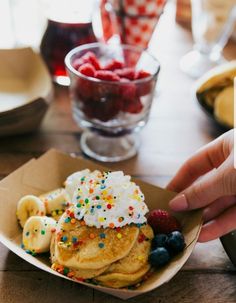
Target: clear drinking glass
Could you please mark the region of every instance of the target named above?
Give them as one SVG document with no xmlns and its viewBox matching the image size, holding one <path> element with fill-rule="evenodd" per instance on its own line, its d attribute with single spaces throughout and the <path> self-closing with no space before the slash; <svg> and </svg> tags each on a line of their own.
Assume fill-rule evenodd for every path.
<svg viewBox="0 0 236 303">
<path fill-rule="evenodd" d="M 181 59 L 180 66 L 182 70 L 192 77 L 197 78 L 213 67 L 225 61 L 222 55 L 222 51 L 232 33 L 236 17 L 236 0 L 192 0 L 192 30 L 194 42 L 194 49 L 188 53 Z"/>
<path fill-rule="evenodd" d="M 71 80 L 70 89 L 72 101 L 72 106 L 73 116 L 78 125 L 85 130 L 81 137 L 81 147 L 84 153 L 93 158 L 105 162 L 115 162 L 130 158 L 135 155 L 139 146 L 139 139 L 138 132 L 146 123 L 148 119 L 154 93 L 154 89 L 160 68 L 159 62 L 149 53 L 141 48 L 125 45 L 117 45 L 98 43 L 93 43 L 77 47 L 68 53 L 65 59 L 65 63 Z M 142 79 L 130 81 L 126 79 L 119 81 L 106 81 L 86 76 L 77 71 L 73 66 L 75 61 L 89 51 L 95 53 L 99 60 L 104 64 L 113 59 L 123 61 L 126 67 L 131 67 L 137 70 L 144 70 L 151 75 Z"/>
</svg>

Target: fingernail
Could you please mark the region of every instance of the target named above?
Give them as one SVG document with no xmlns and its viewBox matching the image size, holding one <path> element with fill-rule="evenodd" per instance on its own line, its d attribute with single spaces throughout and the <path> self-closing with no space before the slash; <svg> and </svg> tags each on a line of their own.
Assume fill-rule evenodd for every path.
<svg viewBox="0 0 236 303">
<path fill-rule="evenodd" d="M 169 202 L 169 207 L 174 211 L 182 211 L 187 209 L 188 207 L 187 199 L 186 198 L 184 194 L 180 194 L 182 195 L 178 195 L 173 199 Z"/>
</svg>

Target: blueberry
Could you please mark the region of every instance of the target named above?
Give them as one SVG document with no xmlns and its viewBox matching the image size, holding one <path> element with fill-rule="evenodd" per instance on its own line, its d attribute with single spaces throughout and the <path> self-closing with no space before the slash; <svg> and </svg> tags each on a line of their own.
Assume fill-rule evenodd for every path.
<svg viewBox="0 0 236 303">
<path fill-rule="evenodd" d="M 186 245 L 185 242 L 184 237 L 181 232 L 177 231 L 173 231 L 175 232 L 170 233 L 167 240 L 167 247 L 170 252 L 170 253 L 175 254 L 180 252 L 183 251 Z"/>
<path fill-rule="evenodd" d="M 152 248 L 155 249 L 159 247 L 165 247 L 166 245 L 167 239 L 168 239 L 167 235 L 163 234 L 158 234 L 153 238 L 152 243 Z"/>
<path fill-rule="evenodd" d="M 149 261 L 152 266 L 156 267 L 160 267 L 165 265 L 169 262 L 170 258 L 170 255 L 167 249 L 163 247 L 159 247 L 152 251 L 151 252 L 149 256 Z"/>
</svg>

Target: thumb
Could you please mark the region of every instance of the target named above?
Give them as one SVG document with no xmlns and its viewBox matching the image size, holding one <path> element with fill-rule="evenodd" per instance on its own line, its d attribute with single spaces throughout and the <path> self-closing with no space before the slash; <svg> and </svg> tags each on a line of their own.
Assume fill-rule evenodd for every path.
<svg viewBox="0 0 236 303">
<path fill-rule="evenodd" d="M 186 189 L 170 201 L 169 205 L 172 210 L 177 211 L 189 210 L 194 209 L 201 208 L 210 204 L 217 199 L 221 197 L 234 194 L 233 189 L 235 192 L 236 186 L 234 186 L 234 190 L 232 184 L 236 185 L 236 177 L 235 172 L 232 176 L 232 172 L 226 167 L 226 162 L 217 169 L 215 169 L 208 173 L 202 178 Z"/>
</svg>

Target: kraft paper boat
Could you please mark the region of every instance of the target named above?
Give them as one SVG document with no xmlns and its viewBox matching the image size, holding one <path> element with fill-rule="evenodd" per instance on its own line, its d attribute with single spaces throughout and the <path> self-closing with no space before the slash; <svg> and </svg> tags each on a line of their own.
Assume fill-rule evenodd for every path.
<svg viewBox="0 0 236 303">
<path fill-rule="evenodd" d="M 1 49 L 0 52 L 0 136 L 4 136 L 16 134 L 20 134 L 33 131 L 38 128 L 47 110 L 52 94 L 52 85 L 49 73 L 41 57 L 30 48 L 22 48 L 20 49 Z"/>
<path fill-rule="evenodd" d="M 28 254 L 20 247 L 21 243 L 22 231 L 16 219 L 16 206 L 18 201 L 23 195 L 30 194 L 38 195 L 61 186 L 67 176 L 76 171 L 88 168 L 92 170 L 98 169 L 103 171 L 108 169 L 90 161 L 79 158 L 75 158 L 54 150 L 50 150 L 37 160 L 33 159 L 8 176 L 0 182 L 0 241 L 12 251 L 23 259 L 37 267 L 54 275 L 67 279 L 70 279 L 54 271 L 50 267 L 49 256 L 40 256 L 34 257 Z M 195 246 L 201 226 L 201 211 L 192 211 L 179 216 L 183 226 L 183 232 L 187 246 L 183 253 L 174 258 L 167 266 L 153 273 L 151 277 L 134 290 L 120 289 L 114 289 L 95 285 L 81 282 L 76 282 L 123 299 L 134 297 L 154 289 L 169 281 L 182 267 L 189 257 Z M 139 185 L 145 195 L 145 199 L 149 209 L 157 208 L 168 209 L 168 201 L 176 194 L 144 182 L 135 180 Z"/>
</svg>

